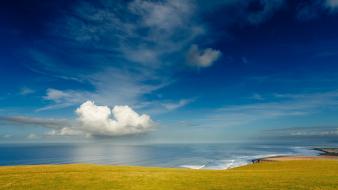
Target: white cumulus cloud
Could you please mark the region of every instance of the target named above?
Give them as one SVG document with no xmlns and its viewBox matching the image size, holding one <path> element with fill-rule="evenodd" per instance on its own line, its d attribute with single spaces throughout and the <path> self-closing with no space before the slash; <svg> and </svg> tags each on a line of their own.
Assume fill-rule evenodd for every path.
<svg viewBox="0 0 338 190">
<path fill-rule="evenodd" d="M 198 67 L 207 67 L 212 65 L 216 60 L 220 58 L 221 54 L 222 53 L 218 50 L 210 49 L 212 48 L 200 49 L 196 44 L 192 44 L 187 54 L 187 61 L 192 65 Z"/>
<path fill-rule="evenodd" d="M 92 135 L 112 136 L 132 134 L 142 133 L 147 131 L 154 127 L 154 123 L 151 119 L 149 115 L 144 114 L 140 115 L 128 106 L 114 106 L 112 110 L 107 106 L 99 106 L 95 105 L 93 101 L 85 101 L 76 111 L 78 118 L 79 125 L 73 128 L 72 133 L 77 130 L 82 131 L 88 133 Z"/>
<path fill-rule="evenodd" d="M 145 114 L 139 114 L 130 107 L 126 105 L 122 106 L 114 106 L 112 109 L 107 106 L 101 106 L 95 105 L 95 103 L 91 101 L 86 101 L 75 110 L 77 116 L 74 120 L 63 119 L 39 118 L 20 116 L 0 116 L 0 123 L 9 123 L 18 124 L 19 126 L 23 126 L 27 125 L 43 127 L 53 129 L 45 135 L 52 136 L 82 136 L 86 137 L 97 136 L 119 136 L 136 134 L 148 132 L 154 128 L 155 124 L 149 115 Z M 32 139 L 36 138 L 37 136 L 30 135 L 26 137 Z"/>
</svg>

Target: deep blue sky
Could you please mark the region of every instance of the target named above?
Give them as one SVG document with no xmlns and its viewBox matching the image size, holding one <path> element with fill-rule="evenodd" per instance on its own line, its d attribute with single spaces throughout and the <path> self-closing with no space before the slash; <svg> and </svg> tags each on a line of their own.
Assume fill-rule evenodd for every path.
<svg viewBox="0 0 338 190">
<path fill-rule="evenodd" d="M 36 141 L 63 140 L 75 137 L 81 139 L 104 137 L 108 139 L 134 139 L 137 132 L 137 139 L 144 141 L 195 141 L 238 141 L 260 138 L 267 135 L 286 136 L 300 139 L 304 137 L 336 138 L 338 133 L 338 0 L 324 0 L 291 1 L 283 0 L 228 0 L 206 1 L 201 0 L 145 1 L 140 0 L 120 1 L 61 1 L 15 0 L 2 2 L 0 10 L 0 137 L 2 141 L 27 139 Z M 75 110 L 87 100 L 92 101 L 98 106 L 113 106 L 126 105 L 138 113 L 148 115 L 153 124 L 136 124 L 129 118 L 131 123 L 118 123 L 118 129 L 104 129 L 96 120 L 95 125 L 86 123 Z M 140 126 L 146 126 L 147 130 L 133 131 Z M 109 121 L 117 119 L 112 113 Z M 132 129 L 125 134 L 124 127 Z"/>
</svg>

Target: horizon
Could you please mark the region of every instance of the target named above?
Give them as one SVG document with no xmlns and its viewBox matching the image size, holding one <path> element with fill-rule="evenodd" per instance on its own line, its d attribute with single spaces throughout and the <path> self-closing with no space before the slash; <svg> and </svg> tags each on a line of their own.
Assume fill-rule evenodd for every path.
<svg viewBox="0 0 338 190">
<path fill-rule="evenodd" d="M 244 142 L 270 142 L 311 144 L 338 143 L 338 0 L 306 0 L 302 1 L 282 0 L 220 0 L 214 1 L 192 0 L 156 0 L 152 1 L 128 0 L 45 1 L 34 0 L 30 1 L 15 0 L 3 2 L 0 8 L 0 132 L 0 144 L 27 142 L 35 143 L 58 142 L 105 142 L 137 144 L 166 142 L 171 143 Z"/>
</svg>

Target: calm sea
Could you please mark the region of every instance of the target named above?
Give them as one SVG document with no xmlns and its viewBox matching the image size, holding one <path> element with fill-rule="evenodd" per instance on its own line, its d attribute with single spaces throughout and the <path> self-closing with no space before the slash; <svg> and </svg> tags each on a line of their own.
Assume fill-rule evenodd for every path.
<svg viewBox="0 0 338 190">
<path fill-rule="evenodd" d="M 4 144 L 0 145 L 0 165 L 46 164 L 83 163 L 109 164 L 116 165 L 158 166 L 161 167 L 183 167 L 197 169 L 224 169 L 244 165 L 251 162 L 254 159 L 268 156 L 279 155 L 317 155 L 319 152 L 312 150 L 308 147 L 284 145 L 241 144 L 231 143 L 205 144 L 160 144 L 138 145 L 120 145 L 105 143 L 87 143 L 83 144 Z"/>
</svg>

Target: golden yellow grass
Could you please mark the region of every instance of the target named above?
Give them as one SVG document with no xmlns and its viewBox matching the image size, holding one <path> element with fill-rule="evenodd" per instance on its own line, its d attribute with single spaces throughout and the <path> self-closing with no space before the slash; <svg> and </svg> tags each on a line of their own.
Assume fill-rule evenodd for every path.
<svg viewBox="0 0 338 190">
<path fill-rule="evenodd" d="M 264 162 L 228 170 L 215 171 L 211 170 L 201 170 L 157 168 L 96 165 L 83 164 L 61 165 L 14 166 L 12 167 L 0 167 L 0 189 L 22 189 L 29 190 L 39 189 L 43 190 L 60 189 L 112 189 L 135 190 L 151 190 L 155 189 L 164 190 L 217 190 L 221 189 L 238 190 L 279 190 L 283 189 L 298 190 L 302 189 L 307 190 L 338 190 L 338 160 L 296 160 L 294 161 L 272 162 Z"/>
</svg>

